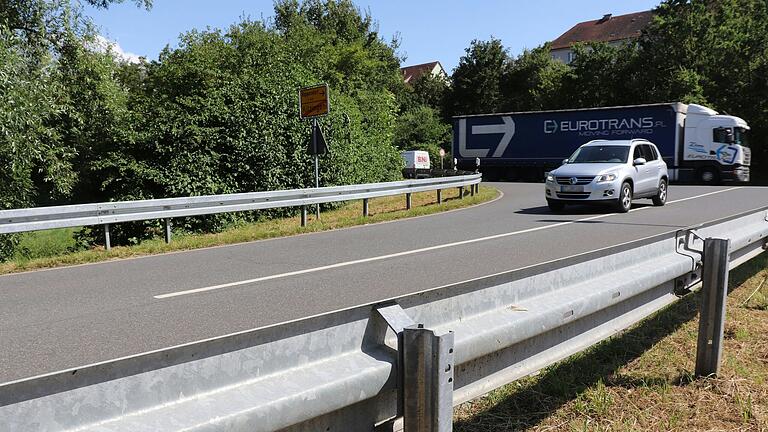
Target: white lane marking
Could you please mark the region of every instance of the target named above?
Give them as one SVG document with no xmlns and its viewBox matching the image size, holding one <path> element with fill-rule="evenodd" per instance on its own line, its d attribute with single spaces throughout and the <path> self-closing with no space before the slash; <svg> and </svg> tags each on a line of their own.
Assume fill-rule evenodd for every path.
<svg viewBox="0 0 768 432">
<path fill-rule="evenodd" d="M 205 287 L 163 294 L 155 295 L 154 299 L 162 299 L 216 290 L 295 276 L 355 265 L 373 262 L 443 249 L 492 240 L 554 228 L 582 222 L 594 220 L 617 215 L 617 213 L 607 213 L 575 220 L 567 221 L 516 231 L 460 241 L 411 250 L 390 254 L 371 257 L 357 260 L 342 262 L 334 264 L 267 276 Z M 722 190 L 666 202 L 672 204 L 722 193 L 742 188 L 740 187 L 734 187 Z M 642 207 L 629 210 L 633 212 L 643 210 L 651 207 Z"/>
</svg>

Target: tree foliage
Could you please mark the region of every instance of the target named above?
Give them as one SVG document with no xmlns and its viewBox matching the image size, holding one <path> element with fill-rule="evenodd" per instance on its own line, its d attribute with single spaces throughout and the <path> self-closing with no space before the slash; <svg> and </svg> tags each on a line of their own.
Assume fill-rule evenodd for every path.
<svg viewBox="0 0 768 432">
<path fill-rule="evenodd" d="M 452 75 L 452 88 L 450 96 L 446 103 L 446 111 L 450 115 L 490 113 L 497 112 L 502 106 L 504 102 L 503 94 L 501 89 L 505 70 L 510 60 L 509 55 L 499 39 L 492 38 L 487 41 L 474 40 L 465 51 Z"/>
</svg>

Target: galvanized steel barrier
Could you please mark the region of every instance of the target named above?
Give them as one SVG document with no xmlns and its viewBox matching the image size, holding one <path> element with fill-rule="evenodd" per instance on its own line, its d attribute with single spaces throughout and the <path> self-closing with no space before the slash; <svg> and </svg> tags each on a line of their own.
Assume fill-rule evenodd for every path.
<svg viewBox="0 0 768 432">
<path fill-rule="evenodd" d="M 765 250 L 768 233 L 768 213 L 763 209 L 728 219 L 519 270 L 317 316 L 0 385 L 0 417 L 5 430 L 16 431 L 314 431 L 356 431 L 391 430 L 401 424 L 407 432 L 451 431 L 451 407 L 539 370 L 584 349 L 636 323 L 677 300 L 701 283 L 723 289 L 723 274 Z M 708 319 L 706 327 L 716 329 L 706 335 L 705 345 L 714 345 L 718 320 Z M 705 255 L 704 243 L 719 255 Z M 701 354 L 708 359 L 718 358 L 715 352 Z"/>
<path fill-rule="evenodd" d="M 109 225 L 124 222 L 158 219 L 165 220 L 165 241 L 170 242 L 170 218 L 206 215 L 229 212 L 234 212 L 298 206 L 302 207 L 302 224 L 306 224 L 306 206 L 353 200 L 364 200 L 363 215 L 368 216 L 368 199 L 377 197 L 406 194 L 407 209 L 411 208 L 411 193 L 436 190 L 440 202 L 442 189 L 459 188 L 461 198 L 465 187 L 469 187 L 473 196 L 481 180 L 481 174 L 466 175 L 401 181 L 315 188 L 231 194 L 145 200 L 111 202 L 5 210 L 0 210 L 0 234 L 23 232 L 57 228 L 101 225 L 105 226 L 105 237 L 109 243 Z"/>
</svg>

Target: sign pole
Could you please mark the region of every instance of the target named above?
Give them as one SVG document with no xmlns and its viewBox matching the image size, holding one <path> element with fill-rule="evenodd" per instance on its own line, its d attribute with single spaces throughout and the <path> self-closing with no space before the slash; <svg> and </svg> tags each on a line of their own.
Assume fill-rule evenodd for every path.
<svg viewBox="0 0 768 432">
<path fill-rule="evenodd" d="M 312 118 L 312 145 L 314 152 L 314 158 L 315 180 L 315 187 L 319 189 L 319 161 L 317 149 L 318 144 L 317 141 L 317 130 L 318 126 L 316 118 Z M 319 219 L 320 215 L 320 206 L 319 202 L 316 206 L 316 219 Z"/>
<path fill-rule="evenodd" d="M 327 115 L 330 108 L 328 84 L 321 84 L 299 89 L 299 113 L 301 119 L 312 118 L 311 129 L 312 134 L 309 151 L 313 156 L 315 175 L 315 188 L 319 188 L 319 153 L 325 154 L 328 150 L 326 142 L 319 125 L 317 117 Z M 318 220 L 320 216 L 320 203 L 316 203 L 315 214 Z"/>
</svg>

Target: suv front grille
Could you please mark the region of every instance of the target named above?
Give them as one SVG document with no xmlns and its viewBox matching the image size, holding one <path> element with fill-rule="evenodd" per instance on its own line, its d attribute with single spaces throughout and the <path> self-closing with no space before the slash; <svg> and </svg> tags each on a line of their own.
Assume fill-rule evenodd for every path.
<svg viewBox="0 0 768 432">
<path fill-rule="evenodd" d="M 572 185 L 570 184 L 579 185 L 585 185 L 590 183 L 594 180 L 595 176 L 557 176 L 556 179 L 557 183 L 563 185 Z M 576 178 L 576 183 L 571 183 L 571 178 Z"/>
<path fill-rule="evenodd" d="M 570 193 L 560 192 L 556 192 L 557 197 L 563 199 L 585 199 L 589 197 L 590 197 L 591 193 L 589 192 L 578 192 Z"/>
</svg>

